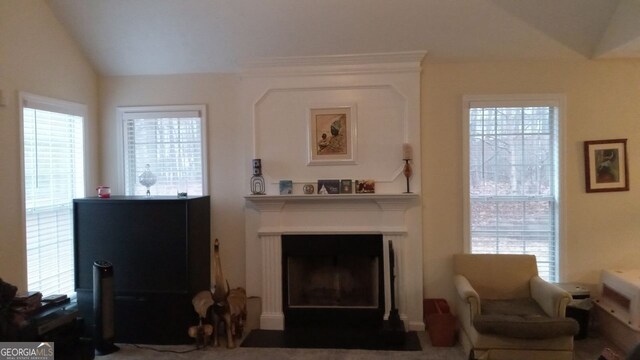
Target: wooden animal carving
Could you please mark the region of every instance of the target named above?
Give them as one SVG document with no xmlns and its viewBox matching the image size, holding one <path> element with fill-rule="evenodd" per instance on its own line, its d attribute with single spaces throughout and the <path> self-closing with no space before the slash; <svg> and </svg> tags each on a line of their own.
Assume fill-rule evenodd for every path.
<svg viewBox="0 0 640 360">
<path fill-rule="evenodd" d="M 199 325 L 190 327 L 188 331 L 189 336 L 196 339 L 196 345 L 199 347 L 208 345 L 209 341 L 213 334 L 213 326 L 210 324 L 203 324 L 203 320 L 207 320 L 211 307 L 214 303 L 212 293 L 208 290 L 204 291 L 201 291 L 195 295 L 192 300 L 192 304 L 199 317 Z"/>
<path fill-rule="evenodd" d="M 228 300 L 230 293 L 228 284 L 224 279 L 220 258 L 219 249 L 219 240 L 215 238 L 214 245 L 214 254 L 213 258 L 214 270 L 214 284 L 215 290 L 213 294 L 213 298 L 214 302 L 213 306 L 214 320 L 214 347 L 219 345 L 217 332 L 219 331 L 219 326 L 221 320 L 224 323 L 227 336 L 227 348 L 235 348 L 236 346 L 233 335 L 232 326 L 230 306 Z"/>
<path fill-rule="evenodd" d="M 204 347 L 208 346 L 210 339 L 213 333 L 213 326 L 209 324 L 201 324 L 197 326 L 191 326 L 188 330 L 188 335 L 196 340 L 196 345 L 199 347 Z"/>
<path fill-rule="evenodd" d="M 192 303 L 196 312 L 199 316 L 200 319 L 207 319 L 207 313 L 209 309 L 214 303 L 211 291 L 205 290 L 206 291 L 201 291 L 197 294 L 196 294 L 192 300 Z"/>
<path fill-rule="evenodd" d="M 239 339 L 243 336 L 244 325 L 246 321 L 247 315 L 247 300 L 246 291 L 243 287 L 239 287 L 231 290 L 228 297 L 231 325 L 231 331 L 234 336 Z"/>
</svg>

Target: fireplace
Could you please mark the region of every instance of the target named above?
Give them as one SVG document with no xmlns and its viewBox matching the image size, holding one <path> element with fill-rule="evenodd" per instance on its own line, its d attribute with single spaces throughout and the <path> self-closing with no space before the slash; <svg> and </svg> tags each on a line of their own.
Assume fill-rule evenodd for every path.
<svg viewBox="0 0 640 360">
<path fill-rule="evenodd" d="M 285 311 L 287 324 L 293 326 L 298 322 L 295 314 L 303 314 L 301 322 L 315 318 L 319 323 L 345 319 L 378 319 L 381 311 L 385 320 L 389 315 L 391 303 L 390 267 L 388 246 L 392 241 L 395 252 L 395 282 L 396 306 L 407 330 L 424 331 L 422 316 L 423 283 L 422 272 L 422 245 L 419 196 L 415 194 L 340 194 L 336 195 L 247 195 L 246 221 L 247 257 L 247 295 L 261 298 L 260 330 L 285 330 Z M 326 285 L 314 289 L 294 288 L 287 285 L 289 274 L 308 278 L 313 276 L 324 280 Z M 329 248 L 320 241 L 305 245 L 297 240 L 307 238 L 312 239 L 325 238 L 338 242 L 334 245 L 344 251 L 342 255 L 321 253 Z M 365 282 L 370 285 L 357 291 L 363 293 L 357 297 L 347 296 L 351 276 L 359 278 L 358 283 Z M 348 272 L 343 265 L 356 263 L 363 273 Z M 291 242 L 298 253 L 292 253 L 283 243 Z M 309 299 L 309 293 L 325 293 L 321 298 Z M 375 250 L 362 250 L 370 244 L 375 244 Z M 333 268 L 327 273 L 318 276 L 318 271 Z M 309 261 L 309 255 L 320 255 L 317 259 Z M 369 274 L 368 280 L 360 280 L 364 273 Z M 342 316 L 342 312 L 350 312 L 349 317 Z M 368 240 L 369 235 L 379 240 Z M 343 306 L 346 300 L 350 301 L 348 306 Z"/>
<path fill-rule="evenodd" d="M 350 327 L 361 326 L 379 326 L 384 316 L 384 295 L 383 238 L 381 234 L 302 234 L 298 235 L 282 235 L 282 272 L 283 278 L 282 299 L 285 322 L 285 328 L 317 326 L 346 326 Z"/>
</svg>

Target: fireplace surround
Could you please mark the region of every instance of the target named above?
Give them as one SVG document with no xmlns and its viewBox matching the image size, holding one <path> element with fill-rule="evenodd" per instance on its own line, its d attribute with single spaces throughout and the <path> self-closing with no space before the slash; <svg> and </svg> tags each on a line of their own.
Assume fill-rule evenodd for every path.
<svg viewBox="0 0 640 360">
<path fill-rule="evenodd" d="M 247 252 L 247 291 L 249 296 L 261 297 L 262 307 L 260 318 L 260 329 L 279 330 L 285 329 L 285 305 L 283 301 L 283 238 L 295 234 L 291 241 L 295 241 L 299 235 L 376 235 L 382 239 L 382 268 L 383 272 L 381 310 L 384 319 L 388 318 L 390 307 L 390 291 L 388 249 L 389 240 L 393 242 L 396 255 L 396 305 L 407 330 L 424 330 L 422 315 L 423 284 L 422 271 L 422 248 L 421 229 L 419 223 L 420 203 L 418 194 L 354 194 L 350 195 L 250 195 L 245 197 L 247 205 L 245 209 Z"/>
</svg>

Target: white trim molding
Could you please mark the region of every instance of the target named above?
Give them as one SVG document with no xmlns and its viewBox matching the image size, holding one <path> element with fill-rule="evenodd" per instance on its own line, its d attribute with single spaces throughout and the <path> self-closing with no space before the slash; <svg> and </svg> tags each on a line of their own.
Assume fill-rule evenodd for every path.
<svg viewBox="0 0 640 360">
<path fill-rule="evenodd" d="M 304 75 L 329 75 L 375 73 L 384 72 L 421 72 L 421 63 L 427 54 L 427 51 L 409 51 L 407 52 L 360 54 L 291 57 L 281 57 L 261 58 L 243 61 L 241 66 L 243 75 L 248 77 L 259 76 L 279 76 L 287 74 Z"/>
</svg>

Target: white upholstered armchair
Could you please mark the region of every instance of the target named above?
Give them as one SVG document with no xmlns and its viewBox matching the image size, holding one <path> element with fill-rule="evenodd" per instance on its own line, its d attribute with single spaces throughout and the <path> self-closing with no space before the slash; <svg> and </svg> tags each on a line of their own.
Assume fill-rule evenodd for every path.
<svg viewBox="0 0 640 360">
<path fill-rule="evenodd" d="M 571 300 L 571 295 L 560 288 L 541 279 L 538 275 L 536 257 L 531 255 L 456 254 L 454 258 L 454 280 L 457 293 L 456 300 L 456 309 L 461 326 L 460 339 L 470 359 L 565 359 L 569 360 L 573 358 L 573 337 L 578 331 L 579 326 L 575 320 L 565 317 L 566 306 Z"/>
</svg>

